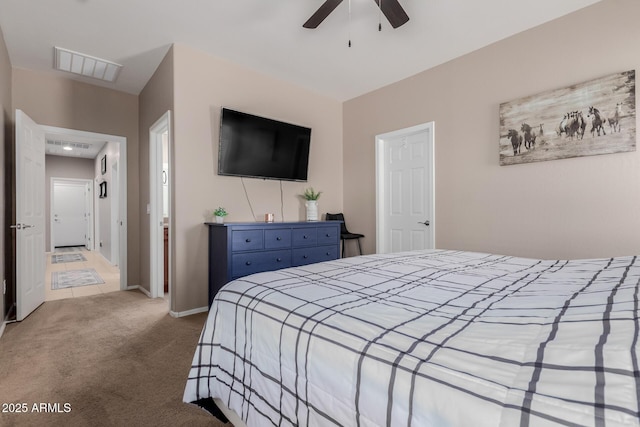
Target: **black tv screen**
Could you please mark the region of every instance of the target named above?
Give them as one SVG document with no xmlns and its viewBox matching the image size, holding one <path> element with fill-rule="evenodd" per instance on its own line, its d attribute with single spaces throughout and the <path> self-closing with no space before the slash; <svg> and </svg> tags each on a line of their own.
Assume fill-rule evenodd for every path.
<svg viewBox="0 0 640 427">
<path fill-rule="evenodd" d="M 218 167 L 218 175 L 224 175 L 283 180 L 306 181 L 308 169 L 311 129 L 245 113 L 223 108 L 221 115 Z"/>
</svg>

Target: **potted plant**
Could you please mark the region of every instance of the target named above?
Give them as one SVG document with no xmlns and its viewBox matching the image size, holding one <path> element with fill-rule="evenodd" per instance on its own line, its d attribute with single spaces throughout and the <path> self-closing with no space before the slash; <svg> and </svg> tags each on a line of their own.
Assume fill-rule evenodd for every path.
<svg viewBox="0 0 640 427">
<path fill-rule="evenodd" d="M 224 219 L 228 214 L 224 207 L 219 207 L 213 211 L 213 216 L 214 214 L 217 223 L 224 223 Z"/>
<path fill-rule="evenodd" d="M 307 221 L 318 221 L 318 210 L 317 201 L 320 196 L 322 192 L 321 191 L 317 192 L 312 187 L 308 187 L 301 196 L 306 200 L 305 204 L 307 215 Z"/>
</svg>

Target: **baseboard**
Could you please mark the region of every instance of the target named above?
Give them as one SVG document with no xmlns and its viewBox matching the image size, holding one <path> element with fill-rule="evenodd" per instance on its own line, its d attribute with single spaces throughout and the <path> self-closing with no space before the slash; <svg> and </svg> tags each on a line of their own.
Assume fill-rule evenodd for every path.
<svg viewBox="0 0 640 427">
<path fill-rule="evenodd" d="M 4 321 L 0 323 L 0 338 L 1 338 L 6 328 L 6 321 L 5 323 Z"/>
<path fill-rule="evenodd" d="M 148 297 L 151 298 L 151 294 L 149 291 L 142 287 L 138 285 L 134 286 L 128 286 L 127 285 L 126 290 L 138 290 L 144 294 Z"/>
<path fill-rule="evenodd" d="M 177 318 L 184 317 L 205 312 L 207 312 L 209 308 L 206 306 L 190 310 L 179 312 L 169 311 L 169 313 L 172 317 Z M 144 288 L 140 286 L 128 286 L 125 290 L 138 290 L 147 296 L 147 297 L 152 298 L 150 291 L 149 291 Z"/>
<path fill-rule="evenodd" d="M 179 312 L 170 311 L 169 313 L 172 317 L 177 318 L 183 317 L 187 316 L 201 313 L 206 312 L 208 311 L 208 307 L 204 306 L 206 307 L 202 307 L 190 310 Z"/>
</svg>

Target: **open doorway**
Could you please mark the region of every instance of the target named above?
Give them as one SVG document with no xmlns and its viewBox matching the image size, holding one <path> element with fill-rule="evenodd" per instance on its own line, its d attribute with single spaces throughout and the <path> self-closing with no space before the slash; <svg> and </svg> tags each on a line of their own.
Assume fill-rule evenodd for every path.
<svg viewBox="0 0 640 427">
<path fill-rule="evenodd" d="M 51 274 L 46 273 L 45 264 L 51 260 L 46 253 L 48 247 L 45 243 L 46 238 L 50 238 L 50 230 L 45 229 L 50 225 L 45 209 L 49 204 L 45 202 L 50 180 L 45 178 L 45 149 L 51 147 L 53 151 L 67 151 L 66 147 L 73 147 L 74 144 L 87 145 L 98 140 L 117 145 L 119 152 L 119 167 L 118 182 L 120 198 L 119 208 L 121 221 L 120 226 L 120 249 L 119 253 L 120 273 L 117 285 L 119 289 L 125 289 L 127 273 L 126 214 L 127 210 L 126 201 L 126 137 L 121 137 L 40 125 L 18 108 L 15 112 L 15 132 L 16 136 L 15 153 L 15 223 L 10 226 L 16 230 L 16 244 L 9 257 L 15 264 L 15 289 L 13 302 L 16 308 L 16 320 L 21 321 L 45 301 L 47 287 L 52 289 L 54 280 Z M 93 161 L 96 171 L 101 168 Z M 94 221 L 94 233 L 97 228 Z"/>
<path fill-rule="evenodd" d="M 149 149 L 150 197 L 149 212 L 150 218 L 150 289 L 152 298 L 165 297 L 170 305 L 171 286 L 171 208 L 171 161 L 170 157 L 171 147 L 171 114 L 168 110 L 150 129 Z"/>
<path fill-rule="evenodd" d="M 49 251 L 45 272 L 46 300 L 83 296 L 126 289 L 126 183 L 126 173 L 123 167 L 126 163 L 126 138 L 54 127 L 42 126 L 45 133 L 45 167 L 47 182 L 51 181 L 52 188 L 66 182 L 68 192 L 76 199 L 66 197 L 64 190 L 61 194 L 51 190 L 51 210 L 47 214 L 51 223 L 47 236 Z M 79 227 L 80 195 L 79 182 L 83 182 L 85 193 L 82 202 L 85 206 L 83 227 Z M 75 212 L 75 226 L 63 219 L 66 209 Z M 70 281 L 74 284 L 66 288 L 64 280 Z M 84 241 L 79 243 L 80 233 Z"/>
</svg>

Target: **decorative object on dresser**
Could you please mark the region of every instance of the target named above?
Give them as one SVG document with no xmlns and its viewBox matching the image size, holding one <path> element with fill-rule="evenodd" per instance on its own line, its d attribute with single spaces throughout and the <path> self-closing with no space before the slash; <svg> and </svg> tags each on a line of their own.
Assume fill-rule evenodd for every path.
<svg viewBox="0 0 640 427">
<path fill-rule="evenodd" d="M 224 207 L 219 207 L 213 211 L 213 216 L 214 216 L 217 223 L 224 223 L 224 219 L 228 214 Z"/>
<path fill-rule="evenodd" d="M 301 195 L 306 201 L 305 203 L 306 211 L 306 217 L 307 221 L 318 221 L 318 208 L 317 201 L 322 193 L 321 191 L 317 192 L 312 188 L 314 187 L 310 187 L 304 190 L 306 191 Z"/>
<path fill-rule="evenodd" d="M 338 259 L 340 236 L 340 221 L 318 221 L 313 223 L 301 222 L 282 222 L 274 223 L 256 222 L 219 224 L 215 223 L 205 223 L 209 228 L 209 305 L 220 288 L 233 279 L 256 273 Z"/>
</svg>

